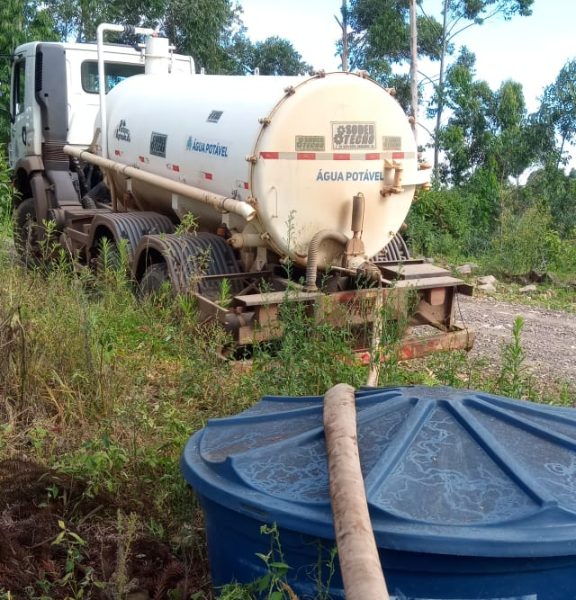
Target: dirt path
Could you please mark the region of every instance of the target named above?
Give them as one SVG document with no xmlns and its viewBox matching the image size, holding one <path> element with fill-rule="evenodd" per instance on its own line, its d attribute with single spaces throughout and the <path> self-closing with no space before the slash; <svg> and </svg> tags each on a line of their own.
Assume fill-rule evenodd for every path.
<svg viewBox="0 0 576 600">
<path fill-rule="evenodd" d="M 471 298 L 460 296 L 459 301 L 460 319 L 470 328 L 476 330 L 476 344 L 470 356 L 481 356 L 493 359 L 495 364 L 499 362 L 502 344 L 512 340 L 512 327 L 516 316 L 524 317 L 524 326 L 522 332 L 522 345 L 526 355 L 526 365 L 539 380 L 564 381 L 576 384 L 576 315 L 559 311 L 541 309 L 479 297 Z"/>
</svg>

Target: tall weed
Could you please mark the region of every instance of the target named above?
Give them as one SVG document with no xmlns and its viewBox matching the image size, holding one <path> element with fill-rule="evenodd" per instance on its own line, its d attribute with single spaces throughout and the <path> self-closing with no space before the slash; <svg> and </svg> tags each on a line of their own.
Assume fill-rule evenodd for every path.
<svg viewBox="0 0 576 600">
<path fill-rule="evenodd" d="M 254 353 L 252 382 L 261 394 L 299 395 L 322 394 L 330 387 L 339 382 L 346 382 L 357 387 L 362 384 L 365 376 L 364 370 L 357 362 L 351 349 L 352 343 L 352 331 L 344 327 L 337 327 L 325 322 L 319 322 L 304 304 L 297 302 L 290 302 L 289 291 L 286 300 L 280 307 L 279 314 L 283 335 L 279 342 L 261 344 L 256 347 Z"/>
<path fill-rule="evenodd" d="M 525 353 L 521 341 L 521 335 L 524 324 L 524 317 L 518 316 L 515 320 L 513 325 L 511 341 L 504 345 L 502 349 L 502 362 L 499 375 L 496 382 L 496 389 L 498 393 L 514 398 L 523 398 L 534 399 L 534 392 L 531 377 L 527 371 L 525 365 Z"/>
</svg>

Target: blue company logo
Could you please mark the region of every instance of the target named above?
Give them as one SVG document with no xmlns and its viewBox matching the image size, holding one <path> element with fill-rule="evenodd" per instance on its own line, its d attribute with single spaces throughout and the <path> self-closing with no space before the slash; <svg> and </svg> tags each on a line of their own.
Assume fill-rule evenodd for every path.
<svg viewBox="0 0 576 600">
<path fill-rule="evenodd" d="M 316 181 L 374 181 L 384 181 L 384 174 L 380 171 L 370 171 L 366 170 L 356 171 L 324 171 L 321 169 L 317 172 Z"/>
<path fill-rule="evenodd" d="M 199 140 L 189 135 L 186 145 L 186 150 L 196 152 L 227 158 L 228 156 L 228 146 L 218 143 L 214 144 Z"/>
</svg>

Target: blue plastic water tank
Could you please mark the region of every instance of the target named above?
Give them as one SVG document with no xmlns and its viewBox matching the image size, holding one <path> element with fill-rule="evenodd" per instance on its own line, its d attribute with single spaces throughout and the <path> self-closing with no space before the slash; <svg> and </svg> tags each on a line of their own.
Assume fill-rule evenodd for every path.
<svg viewBox="0 0 576 600">
<path fill-rule="evenodd" d="M 414 600 L 570 600 L 576 597 L 576 410 L 534 404 L 477 392 L 448 388 L 400 387 L 357 391 L 358 440 L 372 522 L 389 591 L 393 597 Z M 271 541 L 260 533 L 260 525 L 277 523 L 285 562 L 291 566 L 287 580 L 302 600 L 316 597 L 318 573 L 327 578 L 326 568 L 318 570 L 319 552 L 325 558 L 335 543 L 328 489 L 328 474 L 322 422 L 322 397 L 266 397 L 250 409 L 234 417 L 211 420 L 205 428 L 191 437 L 184 451 L 181 466 L 186 481 L 197 491 L 205 512 L 210 564 L 215 586 L 232 581 L 250 582 L 265 573 L 264 563 L 255 554 L 268 552 Z M 338 564 L 330 583 L 330 598 L 345 598 Z"/>
</svg>

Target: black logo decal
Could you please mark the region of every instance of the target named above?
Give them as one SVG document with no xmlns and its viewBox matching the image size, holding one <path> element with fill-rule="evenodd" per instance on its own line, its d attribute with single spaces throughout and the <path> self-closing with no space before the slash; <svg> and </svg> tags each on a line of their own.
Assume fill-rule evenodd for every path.
<svg viewBox="0 0 576 600">
<path fill-rule="evenodd" d="M 167 135 L 154 132 L 153 131 L 151 135 L 150 148 L 150 154 L 156 156 L 166 158 L 166 153 Z"/>
<path fill-rule="evenodd" d="M 207 119 L 207 122 L 213 123 L 217 123 L 221 117 L 224 111 L 212 110 Z"/>
<path fill-rule="evenodd" d="M 126 122 L 123 118 L 118 125 L 115 131 L 115 136 L 117 140 L 121 141 L 130 142 L 131 140 L 131 135 L 130 131 L 126 126 Z"/>
</svg>

